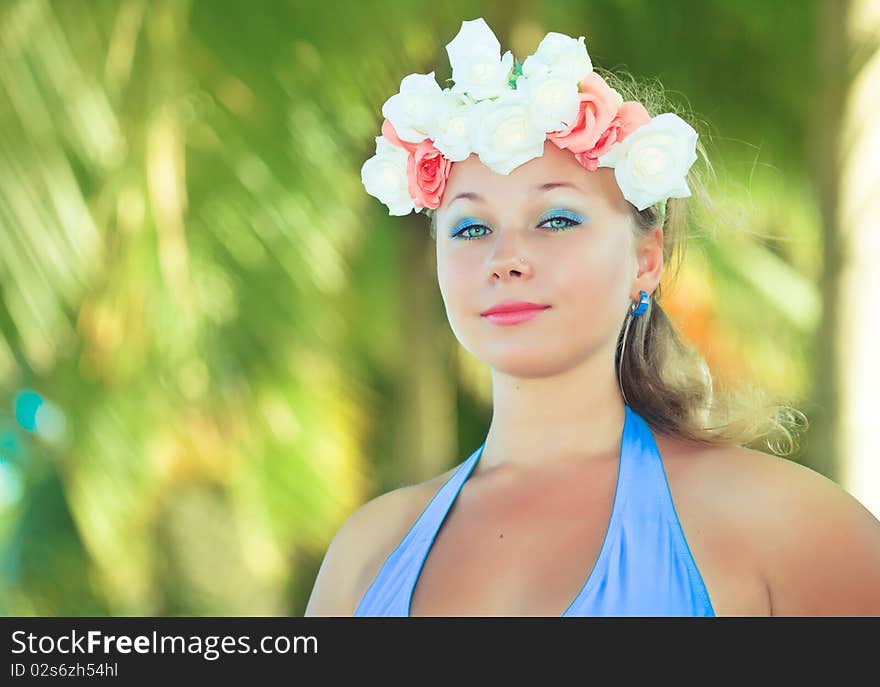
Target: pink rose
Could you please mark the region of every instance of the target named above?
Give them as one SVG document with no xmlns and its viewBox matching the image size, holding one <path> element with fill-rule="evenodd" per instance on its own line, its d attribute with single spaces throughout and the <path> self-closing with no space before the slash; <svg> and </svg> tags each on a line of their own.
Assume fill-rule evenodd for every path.
<svg viewBox="0 0 880 687">
<path fill-rule="evenodd" d="M 650 115 L 641 103 L 634 101 L 627 101 L 622 104 L 608 127 L 601 135 L 593 148 L 589 150 L 575 153 L 575 157 L 579 163 L 589 171 L 595 171 L 598 167 L 598 158 L 606 153 L 613 145 L 622 141 L 631 133 L 651 120 Z"/>
<path fill-rule="evenodd" d="M 424 139 L 409 156 L 407 164 L 407 173 L 409 184 L 409 191 L 418 210 L 424 207 L 435 209 L 440 206 L 440 200 L 443 194 L 452 163 L 437 150 L 430 139 Z"/>
<path fill-rule="evenodd" d="M 579 112 L 574 121 L 568 126 L 556 132 L 548 133 L 547 138 L 562 149 L 568 148 L 574 153 L 582 153 L 594 147 L 602 134 L 609 126 L 617 113 L 619 104 L 617 96 L 600 75 L 591 71 L 579 84 Z"/>
<path fill-rule="evenodd" d="M 408 142 L 399 138 L 391 122 L 385 118 L 381 131 L 383 136 L 393 144 L 408 151 L 407 170 L 408 188 L 416 209 L 429 208 L 436 209 L 440 204 L 440 200 L 445 189 L 447 179 L 451 169 L 451 161 L 443 156 L 434 146 L 432 140 L 426 138 L 419 143 Z"/>
</svg>

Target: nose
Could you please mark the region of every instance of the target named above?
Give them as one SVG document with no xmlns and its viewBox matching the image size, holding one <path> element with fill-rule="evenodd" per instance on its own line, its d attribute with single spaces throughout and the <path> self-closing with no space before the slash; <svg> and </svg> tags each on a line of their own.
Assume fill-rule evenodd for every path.
<svg viewBox="0 0 880 687">
<path fill-rule="evenodd" d="M 525 257 L 520 237 L 513 231 L 508 232 L 502 230 L 496 240 L 490 261 L 490 280 L 505 280 L 531 276 L 531 268 L 530 261 Z"/>
<path fill-rule="evenodd" d="M 516 253 L 504 256 L 500 256 L 492 260 L 491 269 L 491 279 L 496 280 L 500 279 L 523 278 L 531 275 L 531 270 L 530 263 L 524 258 Z"/>
</svg>

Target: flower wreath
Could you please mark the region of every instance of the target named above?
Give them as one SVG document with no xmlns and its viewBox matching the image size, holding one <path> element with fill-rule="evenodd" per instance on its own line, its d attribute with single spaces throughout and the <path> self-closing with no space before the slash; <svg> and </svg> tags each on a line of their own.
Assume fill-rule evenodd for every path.
<svg viewBox="0 0 880 687">
<path fill-rule="evenodd" d="M 412 73 L 402 79 L 399 91 L 383 104 L 381 135 L 376 137 L 376 153 L 362 165 L 361 177 L 365 190 L 389 207 L 389 215 L 403 216 L 415 210 L 439 208 L 452 162 L 466 160 L 472 152 L 495 173 L 506 175 L 518 166 L 543 154 L 544 144 L 548 139 L 562 149 L 570 149 L 582 167 L 593 172 L 599 167 L 611 167 L 624 197 L 640 211 L 669 197 L 682 198 L 692 195 L 685 178 L 696 157 L 697 132 L 673 112 L 651 117 L 641 102 L 625 101 L 594 70 L 582 36 L 577 39 L 550 31 L 538 45 L 537 51 L 520 64 L 509 50 L 501 57 L 499 41 L 483 18 L 463 21 L 457 36 L 446 46 L 452 68 L 452 86 L 441 90 L 433 74 Z"/>
</svg>

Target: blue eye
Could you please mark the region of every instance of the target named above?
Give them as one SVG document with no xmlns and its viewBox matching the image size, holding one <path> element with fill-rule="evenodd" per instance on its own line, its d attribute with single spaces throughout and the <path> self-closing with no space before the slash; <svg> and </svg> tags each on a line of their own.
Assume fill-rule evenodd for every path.
<svg viewBox="0 0 880 687">
<path fill-rule="evenodd" d="M 560 231 L 567 228 L 580 224 L 580 221 L 567 216 L 562 215 L 558 215 L 550 218 L 541 223 L 553 222 L 558 220 L 562 220 L 568 223 L 562 226 L 548 227 L 553 231 Z"/>
<path fill-rule="evenodd" d="M 566 224 L 546 227 L 553 232 L 558 232 L 581 224 L 583 220 L 577 214 L 563 211 L 553 213 L 541 222 L 539 226 L 562 220 Z M 463 233 L 474 228 L 487 229 L 483 224 L 474 223 L 465 224 L 451 235 L 453 239 L 473 240 L 479 238 L 485 234 L 467 236 Z"/>
<path fill-rule="evenodd" d="M 480 237 L 478 236 L 464 236 L 463 234 L 464 232 L 474 228 L 481 228 L 486 229 L 486 227 L 482 225 L 474 223 L 464 225 L 460 230 L 455 232 L 452 236 L 452 238 L 456 239 L 460 238 L 466 240 L 471 240 Z"/>
</svg>

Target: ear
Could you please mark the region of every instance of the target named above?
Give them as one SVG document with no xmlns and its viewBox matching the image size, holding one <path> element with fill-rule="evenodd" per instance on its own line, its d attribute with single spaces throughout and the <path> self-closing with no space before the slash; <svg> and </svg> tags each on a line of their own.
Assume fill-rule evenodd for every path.
<svg viewBox="0 0 880 687">
<path fill-rule="evenodd" d="M 663 271 L 663 231 L 661 225 L 655 225 L 648 233 L 642 236 L 636 247 L 637 272 L 633 284 L 634 294 L 630 294 L 634 300 L 638 300 L 638 291 L 644 291 L 651 295 L 660 283 Z"/>
</svg>

